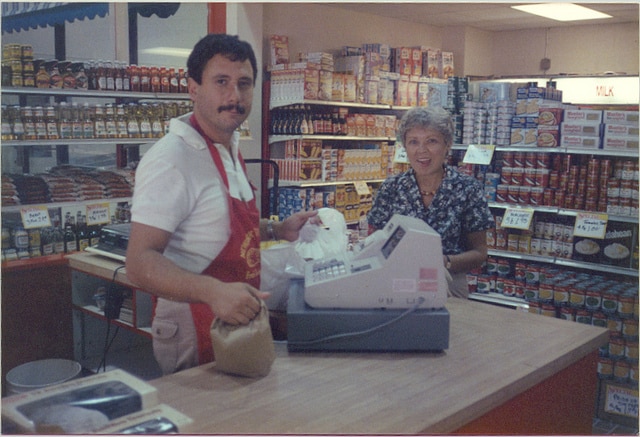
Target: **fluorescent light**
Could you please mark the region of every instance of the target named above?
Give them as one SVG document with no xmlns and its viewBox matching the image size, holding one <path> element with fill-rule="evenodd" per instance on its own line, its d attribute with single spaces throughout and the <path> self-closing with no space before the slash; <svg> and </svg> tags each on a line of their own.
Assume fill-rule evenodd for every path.
<svg viewBox="0 0 640 437">
<path fill-rule="evenodd" d="M 147 54 L 158 55 L 179 57 L 183 58 L 187 58 L 191 52 L 191 49 L 180 48 L 172 47 L 154 47 L 152 48 L 140 50 L 140 54 Z"/>
<path fill-rule="evenodd" d="M 519 5 L 510 7 L 528 13 L 559 21 L 572 21 L 598 19 L 611 18 L 611 16 L 579 5 L 568 3 L 539 3 L 541 4 Z"/>
</svg>

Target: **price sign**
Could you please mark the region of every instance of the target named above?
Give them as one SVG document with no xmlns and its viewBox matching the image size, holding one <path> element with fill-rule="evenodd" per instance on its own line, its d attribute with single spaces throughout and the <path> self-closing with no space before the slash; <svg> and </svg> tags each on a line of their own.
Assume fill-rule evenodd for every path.
<svg viewBox="0 0 640 437">
<path fill-rule="evenodd" d="M 604 239 L 608 220 L 608 215 L 603 213 L 595 213 L 579 212 L 577 215 L 574 228 L 574 236 L 587 237 L 597 239 Z"/>
<path fill-rule="evenodd" d="M 491 163 L 495 147 L 494 145 L 476 145 L 472 144 L 468 146 L 467 150 L 463 159 L 463 163 L 469 164 L 473 164 L 488 165 Z"/>
<path fill-rule="evenodd" d="M 22 222 L 25 229 L 31 229 L 51 226 L 51 223 L 47 207 L 25 207 L 20 210 Z"/>
<path fill-rule="evenodd" d="M 366 182 L 362 181 L 355 181 L 354 184 L 356 191 L 359 196 L 365 196 L 370 194 L 370 190 L 369 187 Z"/>
<path fill-rule="evenodd" d="M 409 163 L 408 156 L 407 158 L 406 150 L 403 146 L 399 145 L 398 144 L 395 148 L 394 158 L 393 162 L 396 163 Z"/>
<path fill-rule="evenodd" d="M 504 228 L 508 228 L 521 229 L 526 230 L 530 228 L 533 217 L 534 211 L 533 209 L 523 208 L 507 208 L 504 213 L 501 225 Z"/>
<path fill-rule="evenodd" d="M 109 203 L 101 203 L 95 204 L 87 205 L 87 224 L 91 226 L 92 225 L 107 224 L 110 220 L 110 207 Z"/>
<path fill-rule="evenodd" d="M 607 385 L 604 408 L 605 412 L 631 417 L 637 419 L 638 417 L 638 390 L 634 390 L 630 388 L 623 387 L 619 387 L 612 385 Z"/>
</svg>

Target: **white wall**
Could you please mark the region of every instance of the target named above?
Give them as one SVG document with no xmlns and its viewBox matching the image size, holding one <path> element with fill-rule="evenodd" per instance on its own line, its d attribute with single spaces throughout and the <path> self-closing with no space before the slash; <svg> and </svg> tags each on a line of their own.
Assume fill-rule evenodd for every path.
<svg viewBox="0 0 640 437">
<path fill-rule="evenodd" d="M 341 9 L 333 7 L 328 4 L 274 3 L 264 3 L 264 33 L 265 37 L 264 54 L 268 63 L 268 37 L 272 34 L 289 36 L 290 55 L 294 56 L 303 51 L 324 51 L 336 53 L 344 46 L 359 46 L 364 43 L 385 43 L 394 46 L 421 45 L 439 48 L 442 44 L 441 30 L 424 26 L 418 24 L 365 13 L 348 13 Z"/>
<path fill-rule="evenodd" d="M 628 74 L 638 75 L 639 69 L 639 56 L 638 25 L 633 23 L 624 24 L 577 26 L 555 28 L 545 29 L 533 29 L 525 31 L 494 33 L 492 40 L 494 69 L 493 74 L 508 75 L 523 75 L 540 74 L 539 65 L 540 61 L 545 55 L 545 39 L 547 39 L 546 57 L 551 59 L 551 68 L 546 74 L 572 73 L 585 75 L 592 74 L 600 74 L 606 71 L 624 72 Z"/>
<path fill-rule="evenodd" d="M 634 24 L 573 26 L 548 29 L 536 29 L 502 32 L 488 32 L 468 27 L 445 28 L 434 26 L 425 26 L 410 22 L 361 13 L 347 13 L 328 4 L 308 3 L 264 3 L 264 51 L 268 53 L 268 35 L 273 34 L 289 35 L 290 53 L 294 56 L 301 51 L 337 51 L 344 45 L 360 45 L 367 42 L 387 43 L 393 46 L 408 45 L 422 45 L 435 47 L 454 52 L 457 74 L 474 76 L 505 75 L 535 75 L 544 73 L 539 69 L 540 61 L 545 55 L 545 41 L 547 42 L 546 57 L 551 58 L 551 68 L 547 74 L 569 73 L 582 74 L 593 74 L 611 71 L 639 74 L 638 25 Z"/>
</svg>

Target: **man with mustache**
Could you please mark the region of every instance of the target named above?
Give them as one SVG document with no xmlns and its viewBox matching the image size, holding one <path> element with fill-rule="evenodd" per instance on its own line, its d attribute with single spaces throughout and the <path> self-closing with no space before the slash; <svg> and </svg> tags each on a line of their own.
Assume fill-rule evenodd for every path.
<svg viewBox="0 0 640 437">
<path fill-rule="evenodd" d="M 260 311 L 260 300 L 270 295 L 260 290 L 260 241 L 267 239 L 297 240 L 300 228 L 317 212 L 297 213 L 282 222 L 270 222 L 259 217 L 255 194 L 247 178 L 244 162 L 238 148 L 238 128 L 251 112 L 257 68 L 255 55 L 250 45 L 234 36 L 210 33 L 196 44 L 187 62 L 189 95 L 193 102 L 193 112 L 171 120 L 168 134 L 156 143 L 142 158 L 137 170 L 132 209 L 132 224 L 126 259 L 127 277 L 139 287 L 158 296 L 152 324 L 154 354 L 163 372 L 167 374 L 214 360 L 209 330 L 214 317 L 234 325 L 248 324 Z"/>
</svg>

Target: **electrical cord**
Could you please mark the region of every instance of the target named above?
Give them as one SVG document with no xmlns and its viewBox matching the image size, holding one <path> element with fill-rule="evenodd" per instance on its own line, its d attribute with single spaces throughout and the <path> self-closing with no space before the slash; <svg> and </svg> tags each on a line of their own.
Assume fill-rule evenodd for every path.
<svg viewBox="0 0 640 437">
<path fill-rule="evenodd" d="M 379 330 L 399 321 L 415 311 L 424 303 L 425 299 L 424 297 L 420 297 L 417 303 L 394 318 L 376 326 L 363 330 L 331 335 L 312 340 L 290 341 L 287 342 L 293 345 L 310 345 L 347 338 L 365 335 Z"/>
<path fill-rule="evenodd" d="M 119 307 L 122 303 L 122 296 L 112 296 L 114 292 L 113 288 L 118 272 L 126 266 L 122 265 L 115 269 L 112 278 L 109 288 L 107 290 L 105 309 L 106 323 L 107 322 L 105 339 L 102 359 L 97 368 L 96 373 L 100 373 L 100 369 L 102 366 L 103 372 L 106 371 L 106 361 L 108 352 L 117 336 L 120 328 L 118 324 L 112 337 L 109 339 L 111 328 L 111 321 L 118 316 L 120 308 Z M 113 308 L 107 309 L 107 304 Z M 112 307 L 117 306 L 117 309 Z"/>
</svg>

